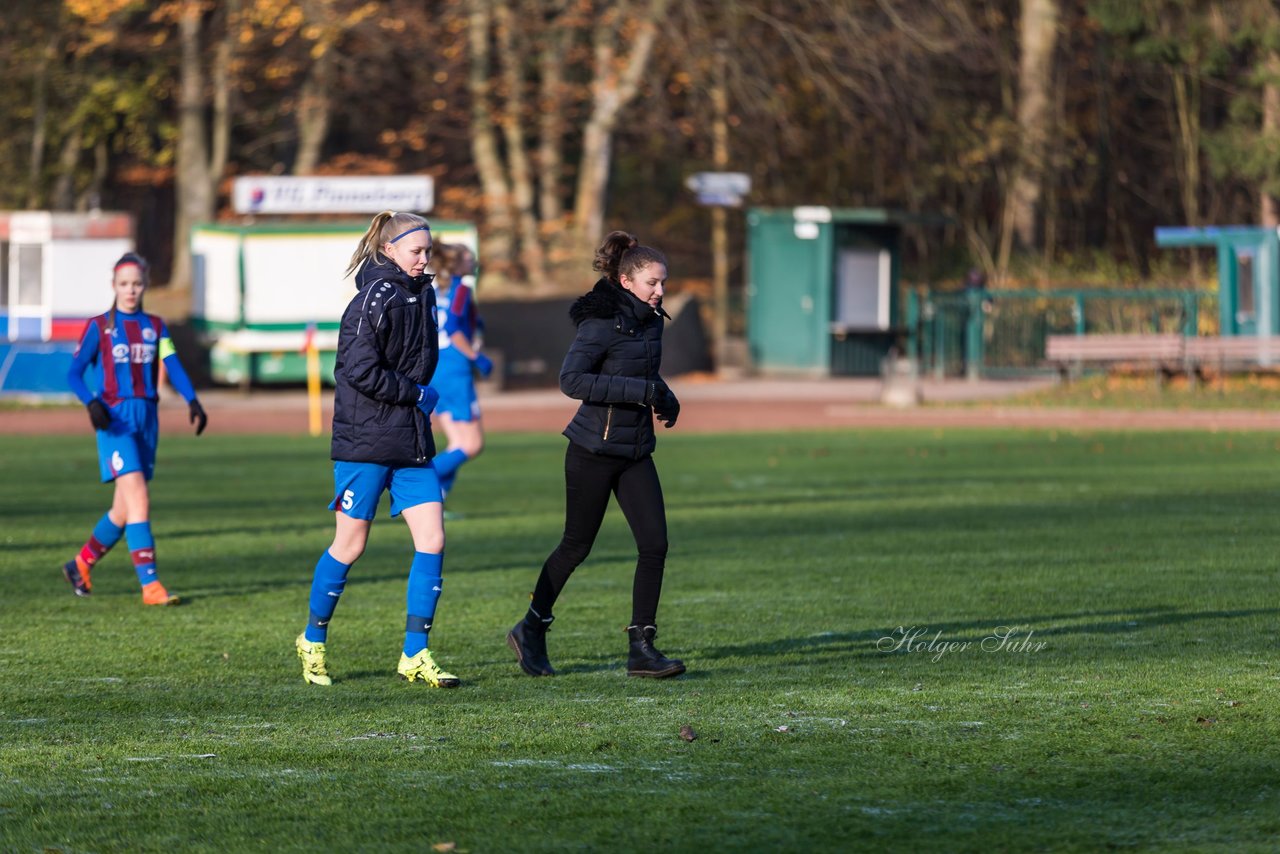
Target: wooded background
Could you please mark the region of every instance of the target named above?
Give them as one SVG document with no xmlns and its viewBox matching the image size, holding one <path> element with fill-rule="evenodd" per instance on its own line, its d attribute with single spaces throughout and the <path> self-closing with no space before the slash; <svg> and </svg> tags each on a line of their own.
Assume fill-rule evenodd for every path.
<svg viewBox="0 0 1280 854">
<path fill-rule="evenodd" d="M 624 227 L 669 253 L 675 278 L 709 276 L 708 214 L 683 185 L 690 173 L 723 169 L 752 175 L 751 205 L 884 207 L 948 217 L 947 224 L 909 228 L 907 249 L 917 278 L 955 279 L 977 264 L 997 287 L 1091 268 L 1123 281 L 1150 275 L 1156 224 L 1277 223 L 1280 186 L 1280 12 L 1274 0 L 413 0 L 10 0 L 0 23 L 0 209 L 129 210 L 139 219 L 139 248 L 156 261 L 157 280 L 184 286 L 190 278 L 185 236 L 191 223 L 229 217 L 230 179 L 242 174 L 433 174 L 437 185 L 435 217 L 474 220 L 481 227 L 484 287 L 511 294 L 581 289 L 591 278 L 584 256 L 607 228 Z M 734 214 L 734 248 L 742 246 L 742 219 Z"/>
</svg>

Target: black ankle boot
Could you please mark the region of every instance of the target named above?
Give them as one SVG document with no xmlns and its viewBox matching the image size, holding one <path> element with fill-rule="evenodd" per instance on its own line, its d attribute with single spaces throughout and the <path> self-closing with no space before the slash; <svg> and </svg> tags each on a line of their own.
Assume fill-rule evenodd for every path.
<svg viewBox="0 0 1280 854">
<path fill-rule="evenodd" d="M 629 635 L 630 647 L 628 662 L 628 676 L 659 678 L 676 676 L 685 672 L 685 666 L 681 660 L 667 658 L 652 645 L 656 634 L 656 626 L 629 626 L 627 630 Z"/>
<path fill-rule="evenodd" d="M 549 616 L 542 618 L 531 612 L 511 629 L 507 636 L 507 644 L 516 654 L 519 665 L 529 676 L 554 676 L 556 672 L 548 660 L 546 645 L 546 633 L 555 617 Z"/>
</svg>

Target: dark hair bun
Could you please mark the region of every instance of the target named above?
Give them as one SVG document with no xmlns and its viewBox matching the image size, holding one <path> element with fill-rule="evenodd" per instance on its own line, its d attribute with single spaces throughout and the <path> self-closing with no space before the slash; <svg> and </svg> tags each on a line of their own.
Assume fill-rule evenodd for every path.
<svg viewBox="0 0 1280 854">
<path fill-rule="evenodd" d="M 620 231 L 613 231 L 606 236 L 596 251 L 592 266 L 593 270 L 604 273 L 610 278 L 616 280 L 618 276 L 618 264 L 625 252 L 639 244 L 636 237 L 628 232 Z"/>
</svg>

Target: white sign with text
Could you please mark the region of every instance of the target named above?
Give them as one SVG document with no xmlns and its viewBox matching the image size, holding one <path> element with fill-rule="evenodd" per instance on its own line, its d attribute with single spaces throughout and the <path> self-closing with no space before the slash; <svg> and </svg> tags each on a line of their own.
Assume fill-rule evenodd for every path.
<svg viewBox="0 0 1280 854">
<path fill-rule="evenodd" d="M 243 214 L 340 213 L 375 213 L 386 210 L 426 213 L 432 209 L 434 202 L 433 177 L 424 175 L 396 175 L 392 176 L 247 176 L 235 178 L 233 189 L 233 204 L 235 212 Z"/>
</svg>

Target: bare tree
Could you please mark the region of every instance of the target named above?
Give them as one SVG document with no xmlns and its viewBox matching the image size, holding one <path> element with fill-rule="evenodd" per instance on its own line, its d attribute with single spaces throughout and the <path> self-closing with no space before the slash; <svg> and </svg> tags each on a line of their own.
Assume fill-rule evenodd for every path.
<svg viewBox="0 0 1280 854">
<path fill-rule="evenodd" d="M 174 264 L 170 283 L 186 288 L 191 282 L 191 260 L 188 239 L 191 228 L 198 223 L 212 220 L 216 214 L 217 184 L 225 170 L 229 148 L 230 118 L 230 59 L 235 41 L 230 25 L 214 54 L 212 74 L 207 76 L 202 42 L 206 15 L 203 3 L 198 0 L 183 0 L 178 9 L 179 60 L 178 141 L 176 156 L 175 188 L 177 199 L 174 241 Z M 205 116 L 212 102 L 212 127 Z M 234 12 L 238 0 L 229 0 L 229 11 Z M 209 76 L 212 80 L 212 99 L 210 95 Z"/>
<path fill-rule="evenodd" d="M 1015 237 L 1024 248 L 1037 247 L 1037 224 L 1041 205 L 1042 181 L 1046 168 L 1053 113 L 1053 63 L 1060 13 L 1057 0 L 1022 0 L 1020 26 L 1020 56 L 1016 113 L 1020 139 L 1012 183 L 1007 197 L 999 263 L 1002 270 L 1007 267 L 1012 241 Z"/>
<path fill-rule="evenodd" d="M 510 184 L 502 158 L 491 97 L 491 31 L 494 19 L 493 0 L 471 0 L 468 21 L 468 40 L 470 55 L 468 82 L 472 103 L 471 150 L 481 184 L 486 226 L 481 232 L 481 257 L 485 259 L 486 275 L 495 274 L 498 279 L 511 279 L 515 256 L 516 238 L 513 227 Z"/>
<path fill-rule="evenodd" d="M 621 113 L 638 95 L 669 0 L 632 0 L 568 3 L 563 0 L 468 0 L 469 89 L 472 100 L 472 153 L 481 184 L 487 228 L 484 238 L 485 269 L 497 279 L 532 284 L 536 288 L 555 287 L 562 274 L 580 267 L 603 232 L 607 188 L 612 164 L 612 140 Z M 576 151 L 571 210 L 565 204 L 570 167 L 565 151 Z M 576 124 L 565 117 L 571 115 L 584 117 Z"/>
<path fill-rule="evenodd" d="M 1264 77 L 1262 101 L 1263 111 L 1261 126 L 1261 134 L 1264 141 L 1268 141 L 1274 149 L 1275 142 L 1280 140 L 1280 53 L 1270 50 L 1263 63 Z M 1280 225 L 1280 201 L 1277 197 L 1275 189 L 1264 181 L 1260 189 L 1259 223 L 1265 227 L 1274 228 Z"/>
<path fill-rule="evenodd" d="M 299 94 L 296 115 L 298 134 L 298 147 L 292 170 L 295 175 L 311 175 L 318 166 L 323 145 L 330 125 L 331 111 L 330 100 L 335 58 L 335 42 L 340 33 L 338 25 L 333 19 L 333 0 L 305 0 L 302 4 L 304 20 L 317 33 L 309 52 L 311 61 Z"/>
<path fill-rule="evenodd" d="M 42 182 L 46 139 L 48 128 L 49 102 L 48 84 L 51 66 L 56 55 L 59 36 L 55 34 L 50 37 L 44 49 L 39 52 L 34 72 L 32 129 L 28 175 L 27 208 L 38 208 L 42 202 Z"/>
<path fill-rule="evenodd" d="M 577 235 L 589 247 L 602 237 L 606 189 L 608 180 L 613 132 L 621 112 L 637 94 L 641 77 L 648 65 L 657 35 L 657 23 L 665 14 L 669 0 L 642 0 L 633 4 L 609 4 L 608 11 L 598 16 L 592 35 L 594 52 L 591 112 L 583 129 L 583 141 L 575 200 L 574 219 Z"/>
</svg>

